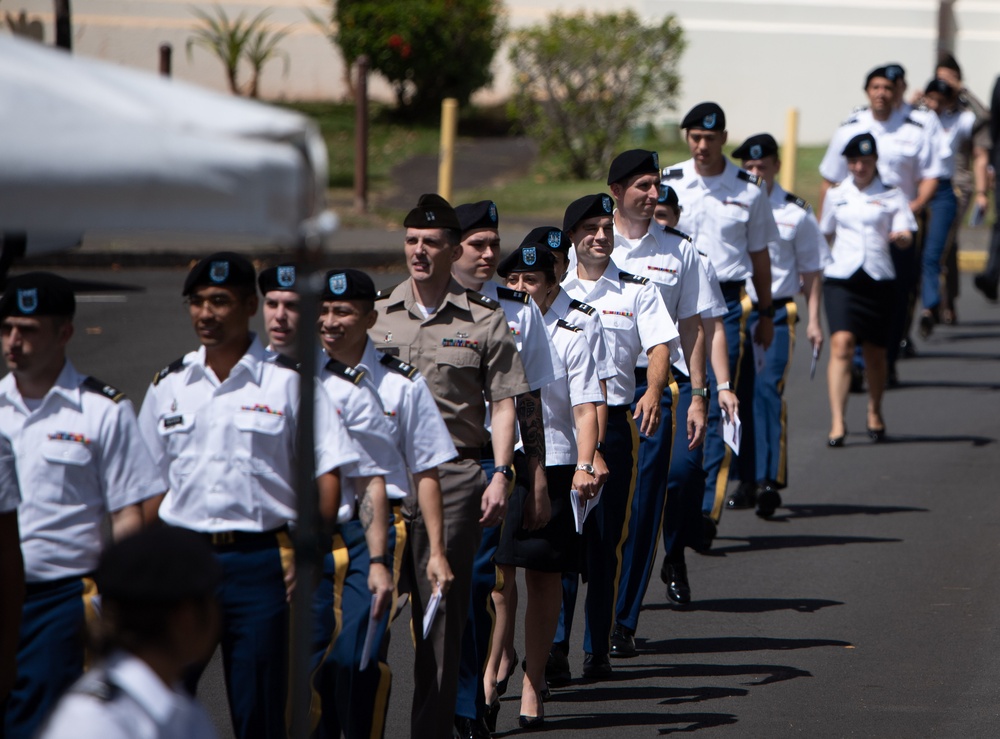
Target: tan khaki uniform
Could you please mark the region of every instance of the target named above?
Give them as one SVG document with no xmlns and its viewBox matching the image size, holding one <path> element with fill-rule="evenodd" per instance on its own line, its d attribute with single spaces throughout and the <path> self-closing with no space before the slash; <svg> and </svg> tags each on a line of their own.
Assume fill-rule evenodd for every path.
<svg viewBox="0 0 1000 739">
<path fill-rule="evenodd" d="M 448 594 L 442 602 L 428 639 L 422 639 L 423 612 L 432 592 L 424 574 L 430 553 L 429 538 L 418 512 L 413 517 L 410 539 L 415 587 L 411 597 L 416 643 L 415 685 L 411 723 L 412 737 L 448 739 L 452 736 L 462 635 L 468 616 L 473 561 L 480 542 L 481 497 L 488 482 L 478 462 L 479 452 L 488 441 L 486 426 L 486 401 L 497 401 L 530 391 L 515 343 L 499 303 L 465 288 L 453 279 L 439 308 L 425 319 L 414 297 L 411 280 L 407 280 L 378 302 L 379 319 L 369 334 L 377 349 L 416 366 L 427 381 L 459 453 L 459 460 L 439 466 L 447 556 L 455 578 Z"/>
</svg>

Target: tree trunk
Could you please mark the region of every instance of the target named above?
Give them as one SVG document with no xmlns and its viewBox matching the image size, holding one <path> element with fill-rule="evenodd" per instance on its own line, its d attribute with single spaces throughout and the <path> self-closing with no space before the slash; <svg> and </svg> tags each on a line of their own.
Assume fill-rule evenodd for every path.
<svg viewBox="0 0 1000 739">
<path fill-rule="evenodd" d="M 71 13 L 70 0 L 54 0 L 55 32 L 55 46 L 71 52 L 72 44 Z"/>
</svg>

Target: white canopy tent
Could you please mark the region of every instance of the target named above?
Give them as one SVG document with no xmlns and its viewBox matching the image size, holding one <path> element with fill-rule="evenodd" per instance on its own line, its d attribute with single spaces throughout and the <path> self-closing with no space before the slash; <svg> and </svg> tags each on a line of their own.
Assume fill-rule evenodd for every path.
<svg viewBox="0 0 1000 739">
<path fill-rule="evenodd" d="M 147 73 L 69 54 L 11 36 L 0 35 L 0 231 L 27 233 L 29 253 L 36 237 L 39 248 L 58 248 L 60 243 L 92 233 L 161 239 L 219 237 L 277 246 L 296 244 L 302 223 L 323 213 L 327 180 L 326 149 L 315 125 L 304 116 L 248 100 L 220 94 Z"/>
</svg>

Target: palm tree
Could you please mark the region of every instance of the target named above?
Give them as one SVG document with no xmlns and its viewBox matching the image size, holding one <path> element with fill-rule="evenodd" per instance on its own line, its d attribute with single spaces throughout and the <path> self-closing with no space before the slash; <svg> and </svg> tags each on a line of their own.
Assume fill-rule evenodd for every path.
<svg viewBox="0 0 1000 739">
<path fill-rule="evenodd" d="M 238 78 L 240 61 L 245 58 L 251 67 L 252 76 L 246 92 L 255 99 L 258 95 L 258 79 L 263 66 L 274 57 L 284 56 L 287 74 L 288 56 L 276 46 L 289 33 L 288 28 L 273 30 L 266 27 L 265 22 L 271 11 L 267 8 L 248 20 L 243 12 L 232 21 L 220 5 L 215 5 L 215 15 L 210 14 L 198 8 L 190 8 L 201 22 L 187 42 L 186 46 L 189 57 L 194 46 L 205 48 L 219 58 L 224 65 L 230 90 L 235 94 L 242 94 Z"/>
</svg>

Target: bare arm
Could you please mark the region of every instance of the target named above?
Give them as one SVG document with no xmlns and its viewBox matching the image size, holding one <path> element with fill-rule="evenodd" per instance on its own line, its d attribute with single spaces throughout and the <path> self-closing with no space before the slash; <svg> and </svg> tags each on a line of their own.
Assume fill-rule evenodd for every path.
<svg viewBox="0 0 1000 739">
<path fill-rule="evenodd" d="M 766 248 L 759 251 L 750 253 L 753 271 L 752 278 L 753 285 L 757 293 L 759 306 L 767 307 L 772 305 L 770 256 Z M 767 349 L 773 340 L 773 322 L 771 318 L 760 314 L 754 336 L 754 341 Z"/>
<path fill-rule="evenodd" d="M 358 515 L 364 531 L 370 557 L 387 557 L 387 546 L 389 511 L 384 478 L 380 476 L 370 477 L 367 485 L 361 493 L 358 502 Z M 391 569 L 385 564 L 379 564 L 372 562 L 369 567 L 368 582 L 369 591 L 376 597 L 370 614 L 373 619 L 379 620 L 391 602 L 393 586 Z"/>
<path fill-rule="evenodd" d="M 706 345 L 709 359 L 718 384 L 731 383 L 729 371 L 728 348 L 722 318 L 704 318 L 703 322 L 706 338 Z M 722 410 L 731 418 L 738 416 L 738 400 L 734 390 L 718 392 L 718 399 Z M 692 396 L 692 405 L 699 403 L 703 408 L 706 404 L 704 399 L 697 396 Z"/>
<path fill-rule="evenodd" d="M 910 202 L 910 208 L 913 213 L 919 213 L 929 202 L 935 194 L 939 181 L 935 178 L 926 178 L 919 181 L 917 195 L 915 199 Z"/>
<path fill-rule="evenodd" d="M 978 146 L 973 148 L 973 162 L 972 169 L 974 177 L 974 185 L 975 189 L 974 200 L 976 207 L 985 212 L 988 208 L 989 203 L 988 201 L 989 181 L 988 171 L 989 165 L 989 153 L 987 149 Z"/>
<path fill-rule="evenodd" d="M 605 483 L 609 475 L 609 470 L 601 452 L 595 452 L 594 463 L 596 479 L 599 486 Z M 596 407 L 598 428 L 598 435 L 597 439 L 599 442 L 604 440 L 606 434 L 608 415 L 608 408 L 606 403 Z M 606 380 L 600 380 L 601 391 L 606 402 L 607 396 L 607 385 Z"/>
<path fill-rule="evenodd" d="M 647 390 L 636 403 L 636 409 L 633 416 L 640 423 L 639 430 L 643 435 L 650 436 L 656 432 L 661 420 L 661 401 L 668 374 L 670 350 L 667 344 L 658 344 L 648 349 Z"/>
<path fill-rule="evenodd" d="M 593 403 L 584 403 L 573 407 L 574 422 L 577 433 L 577 464 L 592 464 L 596 447 L 598 431 L 597 406 Z M 578 490 L 585 499 L 593 498 L 597 493 L 599 486 L 596 477 L 578 469 L 574 474 L 573 483 L 573 489 Z"/>
<path fill-rule="evenodd" d="M 14 684 L 16 676 L 16 658 L 24 594 L 24 570 L 20 545 L 17 515 L 16 511 L 0 514 L 0 591 L 4 594 L 0 602 L 0 706 L 4 702 Z"/>
<path fill-rule="evenodd" d="M 165 496 L 165 493 L 145 500 L 141 503 L 143 522 L 146 527 L 159 521 L 158 510 Z"/>
<path fill-rule="evenodd" d="M 143 510 L 141 504 L 132 504 L 112 513 L 111 516 L 112 534 L 115 541 L 119 541 L 139 531 L 143 526 Z"/>
<path fill-rule="evenodd" d="M 691 381 L 693 387 L 705 387 L 707 383 L 706 370 L 706 349 L 705 334 L 700 315 L 695 315 L 680 320 L 678 326 Z M 707 415 L 705 404 L 701 402 L 691 406 L 687 414 L 686 430 L 690 449 L 694 449 L 704 441 L 707 425 Z"/>
<path fill-rule="evenodd" d="M 341 502 L 341 475 L 339 469 L 325 473 L 317 478 L 319 509 L 322 520 L 328 523 L 335 523 Z M 361 478 L 359 484 L 366 484 L 366 478 Z"/>
<path fill-rule="evenodd" d="M 540 390 L 519 395 L 516 400 L 517 415 L 523 448 L 527 461 L 531 496 L 525 507 L 523 524 L 526 529 L 533 530 L 544 527 L 551 517 L 551 508 L 548 496 L 547 479 L 545 473 L 545 452 L 544 429 Z"/>
<path fill-rule="evenodd" d="M 421 516 L 430 544 L 430 555 L 426 571 L 426 575 L 432 586 L 439 584 L 442 595 L 447 593 L 454 578 L 446 556 L 444 536 L 442 496 L 437 468 L 413 474 Z"/>
<path fill-rule="evenodd" d="M 492 425 L 492 444 L 496 466 L 512 465 L 515 436 L 516 412 L 514 397 L 492 402 L 490 409 Z M 507 499 L 510 491 L 507 479 L 501 473 L 495 473 L 483 493 L 481 508 L 483 514 L 479 523 L 483 526 L 495 526 L 502 522 L 507 506 Z"/>
<path fill-rule="evenodd" d="M 807 337 L 814 351 L 818 353 L 822 349 L 824 338 L 820 321 L 821 315 L 822 275 L 821 271 L 802 272 L 803 289 L 806 296 L 808 316 Z"/>
</svg>

